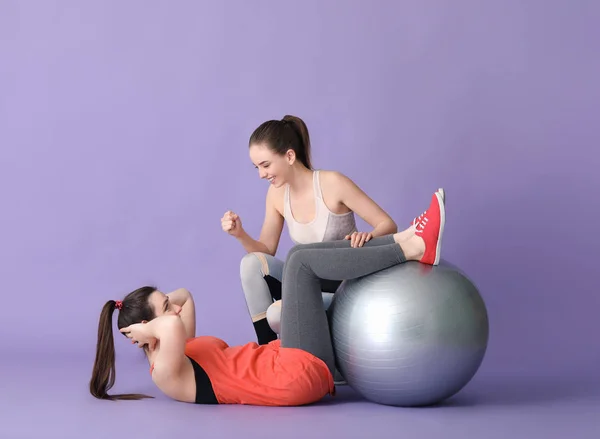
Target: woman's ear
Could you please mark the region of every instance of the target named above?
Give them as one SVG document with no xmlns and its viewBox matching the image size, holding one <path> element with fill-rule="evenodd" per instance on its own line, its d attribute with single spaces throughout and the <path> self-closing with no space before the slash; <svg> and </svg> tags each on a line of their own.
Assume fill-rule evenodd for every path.
<svg viewBox="0 0 600 439">
<path fill-rule="evenodd" d="M 294 150 L 293 149 L 289 149 L 286 153 L 286 158 L 288 162 L 289 165 L 293 165 L 296 159 L 296 154 Z"/>
</svg>

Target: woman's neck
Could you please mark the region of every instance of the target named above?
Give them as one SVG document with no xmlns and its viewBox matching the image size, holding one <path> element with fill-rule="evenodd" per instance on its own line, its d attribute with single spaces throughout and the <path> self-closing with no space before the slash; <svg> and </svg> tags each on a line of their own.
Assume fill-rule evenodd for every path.
<svg viewBox="0 0 600 439">
<path fill-rule="evenodd" d="M 297 166 L 293 171 L 289 179 L 288 178 L 288 183 L 291 192 L 297 193 L 301 193 L 309 189 L 312 190 L 313 175 L 314 171 L 307 168 L 303 166 Z"/>
</svg>

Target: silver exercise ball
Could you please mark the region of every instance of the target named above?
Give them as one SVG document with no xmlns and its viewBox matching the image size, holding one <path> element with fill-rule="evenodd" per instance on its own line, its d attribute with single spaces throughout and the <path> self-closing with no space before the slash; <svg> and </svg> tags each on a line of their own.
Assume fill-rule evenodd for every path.
<svg viewBox="0 0 600 439">
<path fill-rule="evenodd" d="M 487 310 L 478 290 L 464 274 L 444 262 L 435 267 L 415 262 L 408 262 L 364 277 L 343 282 L 334 297 L 329 311 L 332 336 L 338 369 L 352 388 L 371 402 L 395 406 L 421 406 L 439 403 L 460 391 L 473 377 L 482 363 L 487 347 L 489 328 Z"/>
</svg>

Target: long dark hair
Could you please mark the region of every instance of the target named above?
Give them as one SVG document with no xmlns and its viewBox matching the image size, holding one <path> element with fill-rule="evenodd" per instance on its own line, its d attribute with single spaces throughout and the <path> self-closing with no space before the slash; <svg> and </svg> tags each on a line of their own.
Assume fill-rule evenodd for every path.
<svg viewBox="0 0 600 439">
<path fill-rule="evenodd" d="M 289 149 L 293 150 L 300 161 L 305 167 L 312 170 L 311 157 L 310 153 L 311 149 L 309 133 L 306 125 L 303 120 L 298 117 L 290 115 L 285 115 L 282 120 L 270 120 L 263 123 L 252 133 L 249 141 L 249 145 L 258 144 L 264 144 L 271 150 L 280 155 L 284 155 Z"/>
<path fill-rule="evenodd" d="M 135 400 L 152 397 L 141 394 L 127 394 L 111 395 L 107 393 L 114 385 L 116 376 L 115 359 L 115 351 L 112 324 L 112 318 L 116 305 L 116 301 L 110 299 L 102 308 L 99 321 L 96 354 L 90 384 L 90 392 L 95 398 L 113 400 Z M 149 286 L 145 286 L 128 294 L 122 301 L 122 306 L 117 319 L 117 327 L 121 329 L 133 324 L 151 320 L 156 316 L 148 301 L 149 297 L 157 288 Z"/>
</svg>

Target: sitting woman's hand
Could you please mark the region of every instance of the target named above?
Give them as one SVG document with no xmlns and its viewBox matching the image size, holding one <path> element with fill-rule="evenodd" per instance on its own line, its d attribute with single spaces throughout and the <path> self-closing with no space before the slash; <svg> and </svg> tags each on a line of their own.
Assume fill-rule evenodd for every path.
<svg viewBox="0 0 600 439">
<path fill-rule="evenodd" d="M 138 347 L 142 348 L 146 345 L 151 351 L 156 347 L 157 339 L 149 334 L 146 323 L 137 323 L 124 328 L 120 329 L 120 332 L 125 334 L 132 342 L 132 344 L 138 344 Z"/>
<path fill-rule="evenodd" d="M 345 239 L 347 240 L 351 240 L 351 247 L 355 248 L 360 247 L 362 247 L 366 242 L 370 241 L 373 237 L 371 233 L 363 232 L 355 232 L 350 235 L 346 235 Z"/>
</svg>

